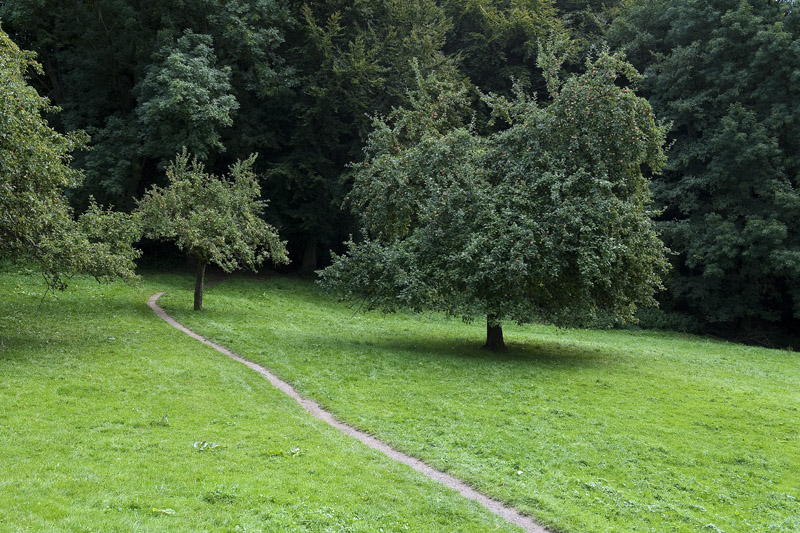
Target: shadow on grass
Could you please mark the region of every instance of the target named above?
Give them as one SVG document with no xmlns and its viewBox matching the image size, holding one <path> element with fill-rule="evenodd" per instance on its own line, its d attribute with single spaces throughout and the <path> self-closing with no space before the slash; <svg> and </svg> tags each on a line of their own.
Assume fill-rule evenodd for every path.
<svg viewBox="0 0 800 533">
<path fill-rule="evenodd" d="M 263 324 L 256 319 L 251 322 L 245 318 L 246 312 L 222 310 L 202 317 L 222 326 L 234 326 L 238 332 L 225 331 L 210 325 L 195 326 L 200 334 L 235 351 L 238 346 L 251 346 L 250 351 L 258 348 L 262 361 L 268 363 L 270 352 L 281 352 L 289 359 L 306 356 L 327 357 L 337 353 L 337 364 L 345 364 L 348 358 L 375 358 L 376 363 L 393 361 L 400 367 L 431 363 L 462 364 L 466 362 L 484 368 L 495 366 L 541 367 L 582 369 L 596 367 L 608 368 L 615 365 L 620 356 L 611 349 L 587 348 L 555 341 L 520 342 L 512 341 L 508 343 L 508 352 L 494 352 L 482 349 L 483 340 L 478 332 L 472 337 L 451 335 L 435 337 L 421 327 L 419 332 L 390 333 L 382 336 L 386 327 L 364 328 L 360 333 L 346 330 L 326 331 L 323 325 L 311 324 L 301 331 L 281 328 L 281 324 L 263 323 L 264 329 L 269 326 L 269 332 L 260 333 Z M 238 353 L 243 357 L 255 356 L 250 353 Z"/>
<path fill-rule="evenodd" d="M 263 346 L 267 355 L 270 345 L 279 344 L 282 351 L 303 355 L 357 352 L 373 352 L 377 357 L 404 360 L 413 360 L 415 364 L 425 360 L 452 361 L 470 361 L 483 365 L 504 364 L 583 368 L 600 365 L 607 367 L 614 364 L 620 355 L 612 348 L 587 348 L 566 342 L 534 339 L 516 340 L 513 334 L 506 334 L 508 352 L 494 352 L 480 349 L 484 342 L 484 327 L 474 326 L 474 337 L 464 327 L 460 321 L 453 319 L 454 331 L 440 336 L 432 335 L 430 328 L 447 330 L 448 321 L 432 320 L 428 324 L 424 315 L 398 313 L 384 323 L 374 320 L 381 314 L 354 315 L 351 309 L 330 300 L 307 281 L 277 277 L 267 279 L 236 276 L 226 279 L 222 284 L 208 289 L 204 310 L 195 315 L 185 293 L 181 298 L 185 305 L 160 301 L 160 305 L 178 320 L 192 321 L 195 316 L 204 324 L 195 326 L 199 333 L 224 346 L 229 338 L 235 343 L 239 335 L 247 337 L 250 344 Z M 284 297 L 287 290 L 292 292 L 297 305 L 295 309 L 276 309 L 270 305 L 263 305 L 261 298 Z M 186 282 L 162 290 L 187 291 Z M 241 332 L 215 330 L 215 325 L 222 328 L 229 327 Z M 251 342 L 258 340 L 259 330 L 263 330 L 263 342 Z M 392 331 L 394 324 L 402 326 L 402 330 Z M 249 354 L 239 353 L 246 358 Z"/>
<path fill-rule="evenodd" d="M 60 353 L 61 352 L 66 352 L 75 344 L 69 339 L 63 339 L 45 338 L 35 332 L 17 332 L 12 335 L 8 335 L 8 329 L 0 327 L 0 365 L 4 362 L 15 362 L 30 361 L 30 357 L 33 352 L 39 354 L 44 351 Z"/>
<path fill-rule="evenodd" d="M 99 284 L 90 278 L 80 278 L 72 282 L 66 291 L 49 294 L 34 292 L 27 294 L 20 292 L 10 294 L 0 302 L 0 360 L 11 361 L 21 361 L 32 353 L 47 353 L 56 354 L 73 351 L 76 345 L 85 344 L 96 345 L 112 338 L 104 331 L 107 325 L 124 333 L 126 328 L 139 328 L 139 322 L 155 316 L 147 304 L 147 299 L 152 292 L 149 286 L 160 287 L 172 291 L 181 289 L 185 283 L 183 277 L 172 275 L 160 275 L 154 284 L 149 283 L 139 291 L 123 284 Z M 32 284 L 29 277 L 19 277 L 18 284 Z"/>
<path fill-rule="evenodd" d="M 433 338 L 425 333 L 401 338 L 386 338 L 378 340 L 362 341 L 344 338 L 332 341 L 330 336 L 308 335 L 298 341 L 297 345 L 326 343 L 331 347 L 356 347 L 369 350 L 385 356 L 413 356 L 418 359 L 434 358 L 438 360 L 455 361 L 471 361 L 477 363 L 491 365 L 500 363 L 519 365 L 540 365 L 570 367 L 575 366 L 585 367 L 596 365 L 606 366 L 614 361 L 614 355 L 611 350 L 589 350 L 566 344 L 545 341 L 532 344 L 528 343 L 508 342 L 508 351 L 496 352 L 482 349 L 482 340 L 477 336 L 471 339 L 453 337 L 449 338 Z"/>
</svg>

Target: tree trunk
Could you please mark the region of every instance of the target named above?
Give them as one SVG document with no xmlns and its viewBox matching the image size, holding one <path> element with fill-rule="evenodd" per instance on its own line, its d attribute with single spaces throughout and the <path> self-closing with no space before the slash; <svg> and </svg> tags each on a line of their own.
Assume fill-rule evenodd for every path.
<svg viewBox="0 0 800 533">
<path fill-rule="evenodd" d="M 204 275 L 207 263 L 197 258 L 196 267 L 196 275 L 194 297 L 194 310 L 197 311 L 202 310 L 203 298 Z"/>
<path fill-rule="evenodd" d="M 506 347 L 504 343 L 501 321 L 499 321 L 491 315 L 487 317 L 487 336 L 486 343 L 483 347 L 483 349 L 494 351 L 505 351 Z"/>
<path fill-rule="evenodd" d="M 123 200 L 123 205 L 127 208 L 133 209 L 136 206 L 134 198 L 141 197 L 144 193 L 144 189 L 140 190 L 140 186 L 145 185 L 142 180 L 145 162 L 144 158 L 140 156 L 137 156 L 131 159 L 131 164 L 127 178 L 128 182 L 124 185 L 125 189 L 124 195 L 127 200 Z"/>
<path fill-rule="evenodd" d="M 313 273 L 317 268 L 317 243 L 315 239 L 307 241 L 300 270 L 303 273 Z"/>
</svg>

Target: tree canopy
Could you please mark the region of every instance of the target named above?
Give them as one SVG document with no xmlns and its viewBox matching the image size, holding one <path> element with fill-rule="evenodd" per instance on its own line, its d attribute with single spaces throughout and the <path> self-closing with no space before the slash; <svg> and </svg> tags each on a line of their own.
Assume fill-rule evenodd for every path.
<svg viewBox="0 0 800 533">
<path fill-rule="evenodd" d="M 376 0 L 352 2 L 331 1 L 304 3 L 297 14 L 298 24 L 295 31 L 288 33 L 285 52 L 293 61 L 297 84 L 278 93 L 273 100 L 277 128 L 282 132 L 276 152 L 270 157 L 270 179 L 264 183 L 265 192 L 272 198 L 288 239 L 302 245 L 296 254 L 302 257 L 305 271 L 317 268 L 317 249 L 336 248 L 354 227 L 352 219 L 339 209 L 351 184 L 348 163 L 359 158 L 370 127 L 369 114 L 390 112 L 391 108 L 404 102 L 407 67 L 412 58 L 416 58 L 421 69 L 427 72 L 437 70 L 444 76 L 457 76 L 453 61 L 441 53 L 449 21 L 434 0 Z"/>
<path fill-rule="evenodd" d="M 63 190 L 80 185 L 83 177 L 81 172 L 70 166 L 72 152 L 85 144 L 86 136 L 83 132 L 59 133 L 50 127 L 42 115 L 59 111 L 26 82 L 26 73 L 30 70 L 39 76 L 43 74 L 41 65 L 35 61 L 35 54 L 21 51 L 0 28 L 0 108 L 3 117 L 0 121 L 0 256 L 18 260 L 33 260 L 41 266 L 50 287 L 62 289 L 68 277 L 79 272 L 89 273 L 98 278 L 135 278 L 134 261 L 140 254 L 131 246 L 140 236 L 136 222 L 127 215 L 102 210 L 92 201 L 88 210 L 76 221 Z"/>
<path fill-rule="evenodd" d="M 187 31 L 173 43 L 165 44 L 156 55 L 156 61 L 149 66 L 143 80 L 134 88 L 140 102 L 137 108 L 137 116 L 141 125 L 144 138 L 143 150 L 165 160 L 170 158 L 184 147 L 206 160 L 212 153 L 224 151 L 224 147 L 220 141 L 220 130 L 233 124 L 232 117 L 239 105 L 231 92 L 231 67 L 217 68 L 212 36 Z"/>
<path fill-rule="evenodd" d="M 800 315 L 800 127 L 800 14 L 790 3 L 717 0 L 706 2 L 648 0 L 632 6 L 611 30 L 615 40 L 647 74 L 643 86 L 659 115 L 672 122 L 673 145 L 665 172 L 654 180 L 655 198 L 664 212 L 659 218 L 665 242 L 675 251 L 675 274 L 669 282 L 668 307 L 692 311 L 699 319 L 716 326 L 727 323 L 741 329 L 762 323 L 789 324 Z"/>
<path fill-rule="evenodd" d="M 76 163 L 86 170 L 85 184 L 71 195 L 79 206 L 86 205 L 89 194 L 129 211 L 150 185 L 159 181 L 164 167 L 184 145 L 210 164 L 224 169 L 228 163 L 258 150 L 266 150 L 276 135 L 263 104 L 274 91 L 291 83 L 292 72 L 279 52 L 284 33 L 295 23 L 286 4 L 277 0 L 187 0 L 153 3 L 136 0 L 109 0 L 101 2 L 65 2 L 46 0 L 36 2 L 5 2 L 0 5 L 0 16 L 17 40 L 38 52 L 46 72 L 32 80 L 38 90 L 64 109 L 54 123 L 61 130 L 83 129 L 91 135 L 90 150 L 76 154 Z M 247 113 L 235 114 L 237 107 L 247 106 Z"/>
<path fill-rule="evenodd" d="M 441 5 L 453 22 L 449 29 L 444 51 L 459 57 L 461 69 L 477 87 L 484 91 L 490 91 L 510 93 L 512 79 L 529 86 L 540 87 L 541 82 L 536 63 L 540 43 L 564 35 L 564 29 L 551 0 L 518 1 L 496 0 L 441 0 Z"/>
<path fill-rule="evenodd" d="M 409 94 L 410 106 L 396 109 L 386 119 L 376 116 L 363 161 L 355 166 L 354 186 L 350 198 L 354 212 L 361 216 L 364 239 L 348 243 L 348 251 L 321 273 L 323 285 L 350 299 L 362 300 L 365 307 L 391 312 L 401 307 L 421 311 L 429 308 L 468 319 L 487 316 L 487 347 L 502 347 L 501 321 L 510 320 L 520 323 L 542 320 L 562 325 L 589 325 L 600 318 L 629 321 L 639 305 L 653 305 L 653 294 L 666 267 L 665 249 L 655 233 L 649 214 L 650 193 L 643 169 L 658 170 L 664 163 L 664 127 L 656 124 L 649 103 L 618 83 L 639 78 L 633 68 L 617 55 L 604 54 L 587 62 L 584 74 L 560 79 L 560 61 L 550 52 L 542 54 L 541 63 L 552 99 L 542 106 L 518 88 L 513 99 L 492 95 L 485 96 L 495 118 L 508 126 L 500 131 L 483 137 L 462 121 L 468 103 L 463 89 L 417 72 L 415 89 Z"/>
</svg>

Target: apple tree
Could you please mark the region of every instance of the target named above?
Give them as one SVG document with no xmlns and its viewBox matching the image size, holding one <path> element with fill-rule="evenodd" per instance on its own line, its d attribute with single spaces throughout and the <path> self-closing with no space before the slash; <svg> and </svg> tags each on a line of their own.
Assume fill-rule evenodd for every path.
<svg viewBox="0 0 800 533">
<path fill-rule="evenodd" d="M 179 248 L 196 259 L 196 274 L 194 298 L 194 310 L 202 310 L 205 267 L 212 262 L 227 272 L 243 267 L 254 269 L 268 258 L 277 263 L 288 263 L 285 242 L 281 241 L 276 230 L 259 217 L 267 203 L 260 198 L 260 188 L 253 167 L 256 158 L 253 154 L 247 160 L 237 162 L 230 167 L 229 176 L 219 177 L 206 173 L 203 164 L 183 150 L 167 168 L 169 184 L 165 187 L 153 186 L 138 203 L 136 211 L 141 218 L 145 234 L 149 238 L 173 241 Z"/>
<path fill-rule="evenodd" d="M 363 240 L 348 242 L 348 250 L 321 273 L 321 284 L 349 300 L 361 300 L 365 307 L 391 312 L 399 308 L 442 311 L 469 321 L 479 316 L 487 318 L 487 349 L 504 349 L 502 321 L 525 323 L 540 321 L 566 326 L 588 325 L 599 321 L 631 321 L 638 306 L 652 305 L 666 267 L 665 248 L 655 232 L 649 209 L 651 198 L 647 174 L 664 166 L 665 127 L 655 121 L 650 104 L 627 87 L 639 79 L 638 73 L 620 56 L 603 53 L 587 61 L 584 73 L 562 78 L 559 58 L 551 51 L 542 52 L 538 61 L 545 74 L 550 100 L 541 104 L 518 88 L 513 99 L 488 94 L 484 99 L 492 110 L 497 132 L 480 136 L 473 125 L 463 125 L 468 112 L 465 94 L 454 86 L 416 74 L 417 88 L 410 95 L 411 105 L 375 119 L 363 161 L 355 165 L 355 183 L 349 199 L 363 226 Z"/>
<path fill-rule="evenodd" d="M 79 273 L 89 273 L 100 279 L 120 278 L 135 280 L 135 260 L 140 254 L 131 245 L 139 239 L 140 232 L 135 218 L 122 213 L 103 210 L 92 201 L 87 211 L 76 219 L 64 193 L 64 189 L 80 185 L 84 174 L 70 166 L 73 151 L 85 145 L 87 137 L 83 132 L 59 133 L 50 127 L 42 114 L 59 111 L 26 82 L 28 73 L 44 74 L 33 53 L 20 50 L 1 29 L 0 31 L 0 147 L 0 258 L 35 263 L 41 268 L 49 289 L 64 289 L 69 276 Z"/>
</svg>

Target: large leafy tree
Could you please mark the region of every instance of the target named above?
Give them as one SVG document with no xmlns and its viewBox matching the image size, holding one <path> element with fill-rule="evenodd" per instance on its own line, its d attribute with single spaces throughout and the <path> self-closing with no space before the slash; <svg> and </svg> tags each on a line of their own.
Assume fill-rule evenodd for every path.
<svg viewBox="0 0 800 533">
<path fill-rule="evenodd" d="M 260 189 L 257 178 L 252 169 L 256 155 L 231 165 L 228 176 L 222 178 L 206 173 L 202 164 L 197 158 L 191 159 L 185 149 L 167 168 L 168 187 L 153 186 L 138 203 L 137 213 L 141 218 L 146 237 L 174 241 L 179 249 L 191 255 L 196 260 L 196 278 L 194 298 L 194 310 L 202 310 L 205 267 L 210 263 L 218 264 L 227 273 L 241 267 L 254 269 L 266 259 L 279 263 L 287 261 L 285 245 L 279 238 L 276 230 L 260 218 L 267 203 L 259 199 Z"/>
<path fill-rule="evenodd" d="M 136 221 L 127 215 L 101 210 L 95 203 L 76 221 L 64 194 L 65 188 L 80 185 L 82 173 L 70 167 L 72 151 L 84 145 L 87 136 L 80 131 L 62 135 L 52 129 L 42 115 L 58 111 L 27 82 L 26 73 L 44 76 L 41 65 L 35 61 L 35 54 L 21 50 L 0 29 L 0 161 L 0 256 L 18 260 L 33 260 L 41 266 L 50 287 L 62 289 L 68 277 L 79 272 L 89 273 L 99 278 L 121 277 L 135 279 L 134 262 L 139 252 L 131 247 L 140 235 Z"/>
<path fill-rule="evenodd" d="M 681 310 L 690 310 L 710 326 L 744 328 L 780 324 L 790 328 L 800 316 L 800 127 L 800 14 L 793 2 L 718 0 L 706 2 L 650 0 L 633 4 L 611 29 L 616 44 L 626 47 L 631 58 L 646 72 L 644 86 L 659 115 L 671 121 L 674 144 L 666 170 L 654 182 L 655 199 L 665 210 L 660 220 L 665 241 L 676 252 L 674 278 L 670 280 L 667 304 Z"/>
<path fill-rule="evenodd" d="M 663 165 L 664 128 L 656 125 L 649 103 L 618 83 L 636 80 L 637 74 L 621 57 L 604 54 L 587 63 L 583 75 L 559 78 L 560 62 L 550 52 L 542 54 L 542 66 L 552 99 L 542 106 L 519 90 L 513 100 L 497 96 L 485 97 L 496 118 L 509 126 L 485 137 L 459 124 L 465 110 L 465 94 L 452 85 L 418 75 L 410 106 L 397 109 L 386 119 L 376 118 L 364 161 L 358 164 L 350 199 L 363 224 L 364 240 L 349 243 L 349 250 L 322 273 L 322 284 L 350 299 L 363 299 L 365 307 L 393 311 L 399 307 L 438 310 L 470 320 L 480 315 L 487 318 L 487 348 L 504 347 L 501 325 L 505 319 L 521 323 L 542 320 L 563 325 L 585 325 L 603 319 L 630 320 L 638 305 L 650 305 L 665 268 L 664 247 L 656 235 L 648 211 L 650 196 L 644 169 L 657 170 Z"/>
<path fill-rule="evenodd" d="M 280 221 L 290 242 L 302 246 L 297 252 L 303 255 L 303 266 L 310 271 L 317 267 L 317 250 L 339 245 L 352 228 L 352 219 L 341 208 L 343 198 L 350 185 L 347 163 L 359 158 L 370 128 L 369 113 L 389 113 L 391 107 L 404 103 L 406 74 L 412 59 L 416 58 L 421 69 L 427 72 L 440 71 L 442 76 L 456 76 L 452 62 L 441 54 L 449 21 L 433 0 L 363 0 L 355 1 L 327 0 L 299 3 L 294 16 L 300 21 L 295 31 L 287 34 L 286 54 L 296 71 L 297 85 L 287 90 L 277 92 L 269 105 L 278 130 L 283 133 L 277 151 L 265 155 L 271 160 L 270 177 L 264 186 L 281 216 Z"/>
</svg>

